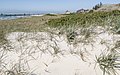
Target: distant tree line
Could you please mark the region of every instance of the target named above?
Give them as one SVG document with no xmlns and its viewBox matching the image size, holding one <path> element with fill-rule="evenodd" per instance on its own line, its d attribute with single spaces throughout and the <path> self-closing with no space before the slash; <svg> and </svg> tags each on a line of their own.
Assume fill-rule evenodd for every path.
<svg viewBox="0 0 120 75">
<path fill-rule="evenodd" d="M 102 6 L 103 5 L 101 1 L 100 3 L 94 6 L 93 9 L 96 10 Z"/>
</svg>

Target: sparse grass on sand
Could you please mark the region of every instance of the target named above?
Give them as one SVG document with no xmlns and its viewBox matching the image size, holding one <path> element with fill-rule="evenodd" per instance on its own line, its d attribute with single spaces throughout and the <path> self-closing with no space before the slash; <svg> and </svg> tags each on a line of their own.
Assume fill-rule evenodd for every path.
<svg viewBox="0 0 120 75">
<path fill-rule="evenodd" d="M 42 16 L 36 16 L 24 18 L 22 18 L 11 20 L 0 20 L 0 43 L 5 43 L 6 42 L 5 37 L 6 34 L 12 32 L 37 32 L 45 30 L 46 27 L 48 27 L 46 24 L 47 21 L 48 23 L 48 20 L 53 19 L 59 18 L 62 17 L 66 16 L 64 15 L 53 15 L 55 16 L 51 15 L 46 15 Z"/>
<path fill-rule="evenodd" d="M 120 27 L 119 18 L 120 20 L 120 11 L 114 10 L 115 11 L 107 12 L 97 12 L 83 13 L 75 14 L 75 13 L 67 15 L 64 14 L 60 15 L 47 14 L 43 16 L 37 16 L 25 18 L 21 18 L 13 20 L 0 20 L 0 42 L 5 42 L 5 38 L 2 38 L 6 36 L 4 35 L 11 32 L 35 32 L 44 31 L 46 27 L 47 28 L 49 27 L 53 28 L 56 28 L 63 31 L 67 32 L 70 28 L 70 27 L 74 29 L 76 29 L 72 27 L 77 27 L 77 28 L 81 27 L 85 28 L 91 26 L 91 25 L 98 26 L 108 26 L 112 27 L 112 30 L 118 33 L 119 33 Z"/>
</svg>

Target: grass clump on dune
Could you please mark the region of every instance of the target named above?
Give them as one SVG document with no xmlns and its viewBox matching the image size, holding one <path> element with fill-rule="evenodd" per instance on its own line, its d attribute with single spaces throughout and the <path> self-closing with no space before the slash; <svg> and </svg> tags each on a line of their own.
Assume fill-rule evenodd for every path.
<svg viewBox="0 0 120 75">
<path fill-rule="evenodd" d="M 103 72 L 103 75 L 107 75 L 105 74 L 112 75 L 117 75 L 116 69 L 119 69 L 120 67 L 120 63 L 117 63 L 117 60 L 120 56 L 117 56 L 119 55 L 112 53 L 108 53 L 110 54 L 102 55 L 101 56 L 97 58 L 97 63 L 99 63 L 100 68 Z"/>
<path fill-rule="evenodd" d="M 108 51 L 103 53 L 98 57 L 96 57 L 97 63 L 98 63 L 100 68 L 103 72 L 103 75 L 118 75 L 118 71 L 120 70 L 120 55 L 119 51 L 120 47 L 120 41 L 116 41 L 116 43 L 115 43 L 113 48 L 108 48 Z"/>
</svg>

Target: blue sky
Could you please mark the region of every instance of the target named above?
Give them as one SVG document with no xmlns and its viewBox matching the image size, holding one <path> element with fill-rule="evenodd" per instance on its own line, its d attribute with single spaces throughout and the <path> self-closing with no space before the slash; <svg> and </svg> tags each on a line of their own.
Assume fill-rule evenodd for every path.
<svg viewBox="0 0 120 75">
<path fill-rule="evenodd" d="M 100 2 L 104 3 L 102 4 L 107 4 L 120 3 L 120 0 L 0 0 L 0 8 L 1 12 L 3 10 L 15 10 L 30 11 L 64 11 L 66 10 L 75 11 L 81 8 L 91 8 L 96 4 Z"/>
</svg>

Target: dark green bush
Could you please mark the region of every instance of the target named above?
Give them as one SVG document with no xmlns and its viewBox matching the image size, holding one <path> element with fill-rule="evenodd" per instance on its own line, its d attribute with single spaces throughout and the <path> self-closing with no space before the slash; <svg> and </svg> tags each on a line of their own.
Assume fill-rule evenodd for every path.
<svg viewBox="0 0 120 75">
<path fill-rule="evenodd" d="M 47 16 L 56 16 L 56 14 L 44 14 Z"/>
</svg>

